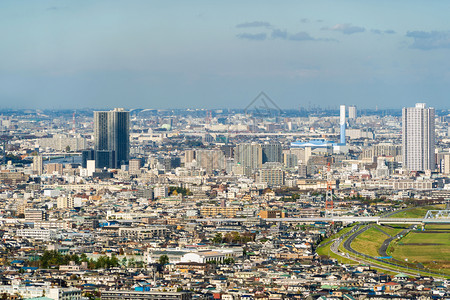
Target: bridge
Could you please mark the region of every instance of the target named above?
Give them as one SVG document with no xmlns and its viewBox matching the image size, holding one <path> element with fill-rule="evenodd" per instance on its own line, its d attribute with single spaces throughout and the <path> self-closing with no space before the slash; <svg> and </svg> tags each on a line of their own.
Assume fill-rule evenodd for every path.
<svg viewBox="0 0 450 300">
<path fill-rule="evenodd" d="M 60 157 L 67 156 L 65 157 L 74 156 L 79 156 L 83 153 L 81 152 L 44 152 L 40 154 L 44 157 L 45 157 L 62 156 Z"/>
<path fill-rule="evenodd" d="M 374 216 L 367 217 L 347 216 L 332 216 L 328 217 L 297 218 L 205 218 L 201 219 L 201 218 L 196 219 L 197 222 L 234 222 L 236 223 L 263 220 L 266 222 L 274 222 L 297 223 L 331 222 L 353 223 L 355 222 L 385 224 L 450 224 L 450 217 L 442 218 L 398 218 Z"/>
</svg>

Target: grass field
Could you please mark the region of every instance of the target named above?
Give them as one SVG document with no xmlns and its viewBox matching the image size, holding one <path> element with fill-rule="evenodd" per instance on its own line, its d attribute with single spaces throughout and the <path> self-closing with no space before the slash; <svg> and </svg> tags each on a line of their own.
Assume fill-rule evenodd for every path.
<svg viewBox="0 0 450 300">
<path fill-rule="evenodd" d="M 385 232 L 392 236 L 394 236 L 403 230 L 400 228 L 395 228 L 391 226 L 384 226 L 378 225 L 376 226 Z"/>
<path fill-rule="evenodd" d="M 435 205 L 431 206 L 426 206 L 416 207 L 402 212 L 398 212 L 390 217 L 397 218 L 421 218 L 425 216 L 428 210 L 436 210 L 443 209 L 445 205 Z"/>
<path fill-rule="evenodd" d="M 429 224 L 425 225 L 425 230 L 442 231 L 450 231 L 450 224 Z"/>
<path fill-rule="evenodd" d="M 342 229 L 335 234 L 323 240 L 319 246 L 324 244 L 327 243 L 327 242 L 339 237 L 350 231 L 353 227 L 355 225 L 351 225 L 353 226 L 346 227 Z"/>
<path fill-rule="evenodd" d="M 388 253 L 397 259 L 403 261 L 407 258 L 410 263 L 422 264 L 425 268 L 436 271 L 450 274 L 450 232 L 434 233 L 429 233 L 411 232 L 401 239 L 391 243 L 391 245 L 388 250 Z"/>
<path fill-rule="evenodd" d="M 384 240 L 388 239 L 388 236 L 374 228 L 370 228 L 355 238 L 351 244 L 352 248 L 357 251 L 368 255 L 376 257 L 380 256 L 378 250 L 382 244 Z"/>
<path fill-rule="evenodd" d="M 333 253 L 330 248 L 332 244 L 332 243 L 329 244 L 316 249 L 316 253 L 319 255 L 324 256 L 328 256 L 330 257 L 338 260 L 338 262 L 346 264 L 356 264 L 358 263 L 352 260 L 338 255 Z"/>
<path fill-rule="evenodd" d="M 345 258 L 342 257 L 333 253 L 330 248 L 333 242 L 330 242 L 333 240 L 341 236 L 350 231 L 353 227 L 354 226 L 349 226 L 351 227 L 346 227 L 341 230 L 332 236 L 322 241 L 320 245 L 317 247 L 316 252 L 318 255 L 325 256 L 329 256 L 329 257 L 337 259 L 339 262 L 347 264 L 356 264 L 356 262 L 352 260 Z"/>
</svg>

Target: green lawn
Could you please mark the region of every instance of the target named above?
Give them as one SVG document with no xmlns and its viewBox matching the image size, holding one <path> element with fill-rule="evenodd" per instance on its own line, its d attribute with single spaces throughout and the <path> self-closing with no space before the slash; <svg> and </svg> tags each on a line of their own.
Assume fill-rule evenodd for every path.
<svg viewBox="0 0 450 300">
<path fill-rule="evenodd" d="M 396 228 L 389 226 L 387 226 L 375 225 L 379 228 L 385 232 L 391 235 L 392 236 L 394 236 L 403 230 L 400 228 Z"/>
<path fill-rule="evenodd" d="M 425 225 L 425 230 L 442 231 L 450 231 L 450 224 L 429 224 Z"/>
<path fill-rule="evenodd" d="M 428 210 L 439 210 L 444 208 L 444 205 L 437 205 L 431 206 L 425 206 L 417 207 L 401 212 L 399 212 L 391 216 L 393 218 L 420 218 L 425 217 L 426 214 Z"/>
<path fill-rule="evenodd" d="M 354 261 L 346 258 L 344 258 L 338 255 L 333 253 L 330 248 L 333 243 L 332 240 L 341 236 L 345 234 L 351 230 L 354 225 L 352 225 L 352 226 L 344 228 L 332 236 L 323 240 L 319 246 L 317 247 L 316 252 L 318 255 L 325 256 L 329 256 L 329 257 L 337 259 L 340 263 L 350 264 L 354 264 L 358 263 Z"/>
<path fill-rule="evenodd" d="M 450 232 L 434 233 L 427 233 L 411 232 L 399 240 L 392 242 L 388 250 L 388 253 L 397 259 L 403 261 L 407 258 L 409 263 L 420 263 L 428 269 L 437 271 L 441 270 L 450 275 Z"/>
<path fill-rule="evenodd" d="M 374 228 L 370 228 L 358 236 L 352 241 L 351 246 L 356 251 L 375 257 L 379 256 L 378 250 L 383 242 L 388 238 L 388 236 Z"/>
<path fill-rule="evenodd" d="M 356 264 L 358 263 L 352 260 L 338 255 L 333 253 L 330 248 L 332 244 L 332 243 L 329 244 L 316 249 L 316 253 L 321 256 L 328 256 L 331 258 L 337 259 L 338 261 L 338 262 L 346 264 Z"/>
</svg>

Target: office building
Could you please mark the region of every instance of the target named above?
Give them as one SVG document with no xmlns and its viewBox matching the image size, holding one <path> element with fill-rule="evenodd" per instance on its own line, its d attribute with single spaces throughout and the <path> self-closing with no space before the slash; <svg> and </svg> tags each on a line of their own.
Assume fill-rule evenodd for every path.
<svg viewBox="0 0 450 300">
<path fill-rule="evenodd" d="M 283 162 L 282 151 L 282 145 L 279 143 L 268 143 L 262 145 L 262 163 L 271 162 Z"/>
<path fill-rule="evenodd" d="M 124 110 L 123 108 L 116 108 L 111 111 L 98 111 L 94 112 L 94 133 L 95 137 L 94 142 L 94 147 L 96 152 L 96 156 L 95 158 L 97 167 L 103 167 L 116 168 L 124 164 L 127 164 L 129 160 L 129 151 L 130 147 L 129 134 L 130 121 L 129 116 L 129 112 Z M 102 150 L 102 154 L 98 152 Z"/>
<path fill-rule="evenodd" d="M 82 153 L 82 162 L 81 164 L 82 168 L 87 168 L 87 161 L 91 160 L 95 160 L 95 151 L 93 150 L 83 150 Z"/>
<path fill-rule="evenodd" d="M 409 108 L 403 108 L 402 115 L 402 140 L 403 164 L 405 168 L 411 171 L 416 171 L 435 170 L 435 112 L 434 108 L 426 108 L 426 103 L 417 103 L 415 107 Z"/>
</svg>

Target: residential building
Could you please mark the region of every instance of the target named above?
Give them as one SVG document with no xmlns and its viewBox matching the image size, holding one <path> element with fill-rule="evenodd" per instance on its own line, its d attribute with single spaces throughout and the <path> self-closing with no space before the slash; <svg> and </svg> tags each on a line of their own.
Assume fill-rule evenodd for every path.
<svg viewBox="0 0 450 300">
<path fill-rule="evenodd" d="M 110 158 L 113 158 L 112 165 L 108 166 L 115 168 L 123 164 L 127 164 L 129 160 L 129 151 L 130 147 L 129 134 L 130 121 L 129 116 L 129 112 L 124 110 L 123 108 L 116 108 L 111 111 L 94 111 L 94 149 L 97 151 L 108 151 L 110 156 L 107 163 L 111 163 Z"/>
<path fill-rule="evenodd" d="M 435 112 L 434 108 L 426 108 L 426 103 L 417 103 L 415 107 L 411 108 L 403 108 L 402 115 L 402 133 L 403 159 L 404 167 L 411 171 L 416 171 L 435 170 Z"/>
</svg>

